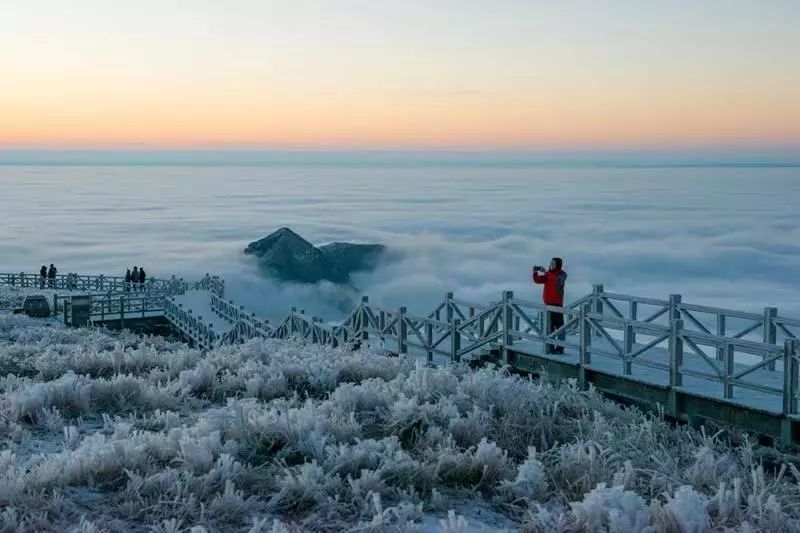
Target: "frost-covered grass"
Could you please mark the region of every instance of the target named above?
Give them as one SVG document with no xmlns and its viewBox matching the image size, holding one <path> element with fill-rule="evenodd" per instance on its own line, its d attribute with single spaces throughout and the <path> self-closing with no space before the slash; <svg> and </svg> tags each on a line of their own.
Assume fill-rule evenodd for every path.
<svg viewBox="0 0 800 533">
<path fill-rule="evenodd" d="M 51 322 L 0 314 L 0 531 L 175 531 L 414 530 L 470 531 L 479 526 L 540 531 L 795 531 L 800 529 L 800 473 L 789 457 L 756 446 L 742 435 L 693 431 L 605 400 L 593 391 L 581 391 L 570 384 L 528 379 L 492 369 L 430 368 L 412 359 L 387 357 L 365 350 L 357 353 L 280 341 L 257 341 L 204 354 L 165 339 L 87 330 L 68 330 Z"/>
</svg>

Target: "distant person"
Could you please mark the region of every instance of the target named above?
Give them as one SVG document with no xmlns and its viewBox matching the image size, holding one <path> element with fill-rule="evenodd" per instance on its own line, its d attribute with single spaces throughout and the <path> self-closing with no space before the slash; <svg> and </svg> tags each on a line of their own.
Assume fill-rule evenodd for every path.
<svg viewBox="0 0 800 533">
<path fill-rule="evenodd" d="M 40 271 L 40 287 L 42 290 L 45 286 L 46 281 L 48 276 L 48 270 L 46 266 L 42 264 Z"/>
<path fill-rule="evenodd" d="M 143 291 L 145 287 L 146 275 L 144 268 L 140 268 L 139 271 L 139 281 L 141 288 Z"/>
<path fill-rule="evenodd" d="M 127 268 L 124 280 L 125 284 L 125 292 L 129 292 L 130 290 L 130 286 L 132 278 L 132 276 L 130 268 Z"/>
<path fill-rule="evenodd" d="M 558 257 L 553 257 L 547 270 L 540 266 L 533 266 L 533 280 L 535 284 L 544 284 L 543 293 L 543 302 L 547 305 L 552 306 L 563 307 L 567 273 L 562 269 L 563 263 L 562 259 Z M 548 335 L 563 327 L 564 323 L 563 313 L 548 310 L 549 326 Z M 547 344 L 547 353 L 558 354 L 564 354 L 564 347 Z M 565 335 L 563 331 L 557 335 L 558 340 L 564 341 Z"/>
<path fill-rule="evenodd" d="M 55 288 L 56 282 L 57 268 L 53 265 L 55 264 L 50 264 L 47 274 L 48 280 L 48 286 L 51 288 Z"/>
<path fill-rule="evenodd" d="M 138 266 L 134 266 L 132 271 L 131 274 L 131 283 L 134 291 L 138 290 L 138 285 L 140 277 Z"/>
</svg>

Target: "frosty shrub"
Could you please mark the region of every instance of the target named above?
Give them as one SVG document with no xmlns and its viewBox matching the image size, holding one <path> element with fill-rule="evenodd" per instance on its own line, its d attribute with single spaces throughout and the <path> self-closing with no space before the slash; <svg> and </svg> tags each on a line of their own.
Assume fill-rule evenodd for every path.
<svg viewBox="0 0 800 533">
<path fill-rule="evenodd" d="M 91 330 L 68 330 L 56 322 L 0 314 L 0 531 L 245 531 L 467 531 L 482 530 L 658 532 L 747 531 L 800 531 L 800 474 L 794 458 L 753 444 L 750 440 L 688 429 L 603 399 L 594 390 L 581 391 L 574 384 L 526 378 L 498 369 L 471 370 L 465 366 L 432 367 L 408 357 L 386 357 L 368 348 L 355 352 L 286 341 L 254 341 L 204 352 L 161 338 Z"/>
</svg>

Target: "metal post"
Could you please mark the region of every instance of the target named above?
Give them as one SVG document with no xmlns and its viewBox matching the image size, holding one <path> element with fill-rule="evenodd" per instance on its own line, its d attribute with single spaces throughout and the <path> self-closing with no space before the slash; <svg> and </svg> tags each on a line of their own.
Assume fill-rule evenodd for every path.
<svg viewBox="0 0 800 533">
<path fill-rule="evenodd" d="M 634 321 L 638 321 L 638 303 L 634 300 L 629 301 L 629 310 L 630 320 Z M 632 329 L 631 334 L 631 346 L 635 345 L 636 341 L 636 331 Z"/>
<path fill-rule="evenodd" d="M 733 385 L 730 380 L 735 371 L 734 361 L 735 347 L 733 343 L 726 343 L 724 347 L 724 367 L 725 373 L 723 385 L 723 397 L 726 399 L 733 399 Z"/>
<path fill-rule="evenodd" d="M 800 365 L 798 365 L 798 358 L 800 358 L 800 341 L 793 339 L 787 339 L 784 344 L 783 363 L 784 376 L 783 391 L 783 413 L 784 417 L 782 420 L 782 443 L 787 446 L 794 444 L 794 433 L 793 429 L 794 421 L 794 417 L 798 412 L 798 407 L 797 403 L 798 395 L 798 372 Z"/>
<path fill-rule="evenodd" d="M 401 354 L 406 354 L 408 350 L 407 341 L 407 325 L 405 317 L 407 310 L 405 306 L 398 308 L 397 324 L 398 328 L 398 352 Z"/>
<path fill-rule="evenodd" d="M 669 412 L 672 417 L 679 418 L 679 413 L 677 397 L 677 388 L 682 386 L 682 378 L 681 369 L 683 362 L 683 342 L 682 337 L 683 321 L 679 319 L 673 319 L 670 323 L 669 350 L 670 360 L 670 371 L 669 376 L 670 380 L 669 401 Z"/>
<path fill-rule="evenodd" d="M 124 329 L 124 304 L 125 300 L 124 297 L 120 297 L 119 301 L 120 303 L 120 330 Z"/>
<path fill-rule="evenodd" d="M 461 334 L 459 328 L 461 323 L 461 319 L 454 319 L 451 323 L 451 361 L 457 362 L 460 361 L 461 339 Z"/>
<path fill-rule="evenodd" d="M 604 291 L 604 286 L 601 284 L 594 284 L 592 287 L 592 301 L 593 307 L 592 311 L 599 315 L 603 315 L 604 312 L 602 299 L 601 296 Z M 600 338 L 601 334 L 599 331 L 595 331 L 594 335 Z"/>
<path fill-rule="evenodd" d="M 503 306 L 502 310 L 503 330 L 502 338 L 503 350 L 503 355 L 502 355 L 504 364 L 508 364 L 510 359 L 509 354 L 510 348 L 513 343 L 513 338 L 512 334 L 513 326 L 513 320 L 514 316 L 511 302 L 514 296 L 513 291 L 503 291 Z"/>
<path fill-rule="evenodd" d="M 724 314 L 720 313 L 716 315 L 716 332 L 717 336 L 724 337 L 726 336 L 726 318 Z M 719 361 L 724 361 L 725 355 L 725 350 L 724 346 L 716 348 L 716 359 Z"/>
<path fill-rule="evenodd" d="M 778 312 L 776 308 L 772 307 L 768 307 L 764 309 L 763 328 L 763 343 L 773 345 L 777 344 L 777 327 L 775 321 Z M 775 362 L 773 361 L 767 364 L 767 368 L 770 370 L 775 370 Z M 769 353 L 765 352 L 764 357 L 769 357 Z"/>
</svg>

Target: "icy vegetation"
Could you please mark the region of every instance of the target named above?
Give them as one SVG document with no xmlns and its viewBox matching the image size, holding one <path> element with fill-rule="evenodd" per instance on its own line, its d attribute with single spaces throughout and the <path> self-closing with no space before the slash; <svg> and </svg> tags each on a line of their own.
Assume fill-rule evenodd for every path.
<svg viewBox="0 0 800 533">
<path fill-rule="evenodd" d="M 631 532 L 800 531 L 800 472 L 790 457 L 755 445 L 741 434 L 693 431 L 619 405 L 573 385 L 511 375 L 505 370 L 428 367 L 413 359 L 390 357 L 368 350 L 352 352 L 279 341 L 254 341 L 205 353 L 163 339 L 62 328 L 56 322 L 0 314 L 0 531 L 117 531 L 194 532 L 211 531 L 280 532 L 306 530 L 327 531 L 595 531 Z"/>
</svg>

